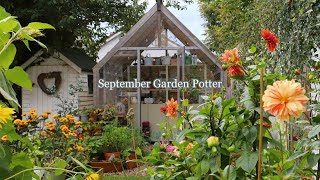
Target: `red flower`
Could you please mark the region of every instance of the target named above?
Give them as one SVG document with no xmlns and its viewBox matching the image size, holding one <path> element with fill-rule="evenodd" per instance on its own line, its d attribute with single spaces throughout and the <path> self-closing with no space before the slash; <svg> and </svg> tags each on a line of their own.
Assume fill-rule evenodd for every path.
<svg viewBox="0 0 320 180">
<path fill-rule="evenodd" d="M 262 29 L 261 31 L 261 35 L 264 40 L 266 41 L 266 45 L 267 49 L 271 52 L 275 51 L 277 44 L 278 46 L 279 41 L 275 34 L 271 31 L 267 29 Z"/>
<path fill-rule="evenodd" d="M 244 76 L 245 73 L 244 72 L 243 68 L 240 64 L 240 59 L 238 54 L 238 50 L 239 49 L 235 48 L 231 50 L 226 50 L 223 55 L 222 53 L 221 60 L 228 65 L 224 66 L 228 71 L 228 74 L 231 76 Z"/>
<path fill-rule="evenodd" d="M 160 109 L 161 114 L 162 113 L 166 113 L 167 109 L 167 106 L 162 106 Z"/>
<path fill-rule="evenodd" d="M 263 127 L 270 128 L 272 128 L 272 124 L 270 124 L 267 122 L 263 122 Z"/>
</svg>

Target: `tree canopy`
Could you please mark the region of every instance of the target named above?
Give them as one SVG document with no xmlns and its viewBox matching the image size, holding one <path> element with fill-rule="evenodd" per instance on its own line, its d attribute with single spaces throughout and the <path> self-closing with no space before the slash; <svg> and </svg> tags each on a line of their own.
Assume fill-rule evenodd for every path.
<svg viewBox="0 0 320 180">
<path fill-rule="evenodd" d="M 311 58 L 311 50 L 319 46 L 319 37 L 320 32 L 319 27 L 320 23 L 319 12 L 320 5 L 318 0 L 302 0 L 298 1 L 286 0 L 223 0 L 199 0 L 201 13 L 207 22 L 205 26 L 207 35 L 206 42 L 210 48 L 218 53 L 222 53 L 226 49 L 237 47 L 241 50 L 242 54 L 246 54 L 249 47 L 255 42 L 260 42 L 261 38 L 260 34 L 261 28 L 266 28 L 275 32 L 280 40 L 280 46 L 276 53 L 272 54 L 279 60 L 270 64 L 271 70 L 281 69 L 284 74 L 290 74 L 288 66 L 292 66 L 296 68 L 300 68 L 307 64 L 311 65 L 315 63 Z M 257 47 L 263 47 L 256 44 Z"/>
<path fill-rule="evenodd" d="M 29 1 L 13 0 L 2 0 L 1 5 L 9 12 L 17 16 L 22 25 L 27 25 L 29 22 L 36 21 L 49 23 L 55 27 L 56 31 L 50 30 L 45 32 L 45 37 L 41 38 L 41 41 L 48 45 L 48 47 L 55 48 L 65 48 L 76 47 L 84 50 L 90 56 L 95 57 L 102 43 L 104 43 L 110 34 L 117 31 L 127 32 L 144 14 L 148 3 L 156 3 L 156 0 L 152 2 L 145 0 L 104 0 L 106 1 L 98 0 L 33 0 Z M 28 52 L 27 48 L 23 47 L 23 43 L 18 43 L 20 51 L 17 55 L 16 60 L 16 64 L 20 64 L 36 52 Z M 172 6 L 178 9 L 183 9 L 186 7 L 182 2 L 191 4 L 192 0 L 185 0 L 181 1 L 171 0 L 167 0 L 164 2 L 166 6 Z M 30 44 L 32 50 L 36 51 L 40 48 L 34 44 Z"/>
</svg>

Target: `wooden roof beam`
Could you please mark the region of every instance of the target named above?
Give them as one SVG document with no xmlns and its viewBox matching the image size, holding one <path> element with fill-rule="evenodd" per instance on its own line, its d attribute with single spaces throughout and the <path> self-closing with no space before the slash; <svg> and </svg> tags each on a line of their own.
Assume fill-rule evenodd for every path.
<svg viewBox="0 0 320 180">
<path fill-rule="evenodd" d="M 125 51 L 140 50 L 177 50 L 181 47 L 122 47 L 118 50 L 121 51 Z M 185 49 L 188 50 L 199 50 L 199 48 L 195 46 L 186 46 Z"/>
</svg>

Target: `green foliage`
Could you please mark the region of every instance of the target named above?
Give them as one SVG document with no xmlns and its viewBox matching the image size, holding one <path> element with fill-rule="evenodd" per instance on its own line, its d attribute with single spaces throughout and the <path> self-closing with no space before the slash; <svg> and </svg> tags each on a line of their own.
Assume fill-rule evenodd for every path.
<svg viewBox="0 0 320 180">
<path fill-rule="evenodd" d="M 107 125 L 104 127 L 104 131 L 102 136 L 103 146 L 103 151 L 120 152 L 121 152 L 132 147 L 131 132 L 129 128 L 127 127 L 118 127 L 115 125 Z"/>
<path fill-rule="evenodd" d="M 267 65 L 272 72 L 280 72 L 286 75 L 290 75 L 292 69 L 286 67 L 290 67 L 302 70 L 303 66 L 311 67 L 316 63 L 311 58 L 311 50 L 318 46 L 319 38 L 319 25 L 320 20 L 318 16 L 320 11 L 319 2 L 306 0 L 296 1 L 272 0 L 252 1 L 254 0 L 233 0 L 229 1 L 221 0 L 200 0 L 200 9 L 202 14 L 206 20 L 206 41 L 210 48 L 216 52 L 221 53 L 226 49 L 231 49 L 237 46 L 241 51 L 243 56 L 254 52 L 254 47 L 249 52 L 245 49 L 253 44 L 262 44 L 260 33 L 261 28 L 267 28 L 275 32 L 278 37 L 281 44 L 278 51 L 272 55 L 274 60 Z M 254 64 L 250 60 L 247 64 Z"/>
</svg>

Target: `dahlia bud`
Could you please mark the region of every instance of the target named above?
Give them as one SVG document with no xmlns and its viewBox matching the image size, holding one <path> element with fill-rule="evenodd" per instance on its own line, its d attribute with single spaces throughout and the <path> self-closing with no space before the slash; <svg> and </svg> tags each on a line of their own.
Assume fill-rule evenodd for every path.
<svg viewBox="0 0 320 180">
<path fill-rule="evenodd" d="M 301 73 L 299 69 L 295 69 L 294 71 L 295 75 L 300 75 Z"/>
<path fill-rule="evenodd" d="M 218 146 L 219 144 L 219 138 L 214 136 L 211 136 L 206 140 L 209 148 L 210 148 L 214 146 Z"/>
</svg>

